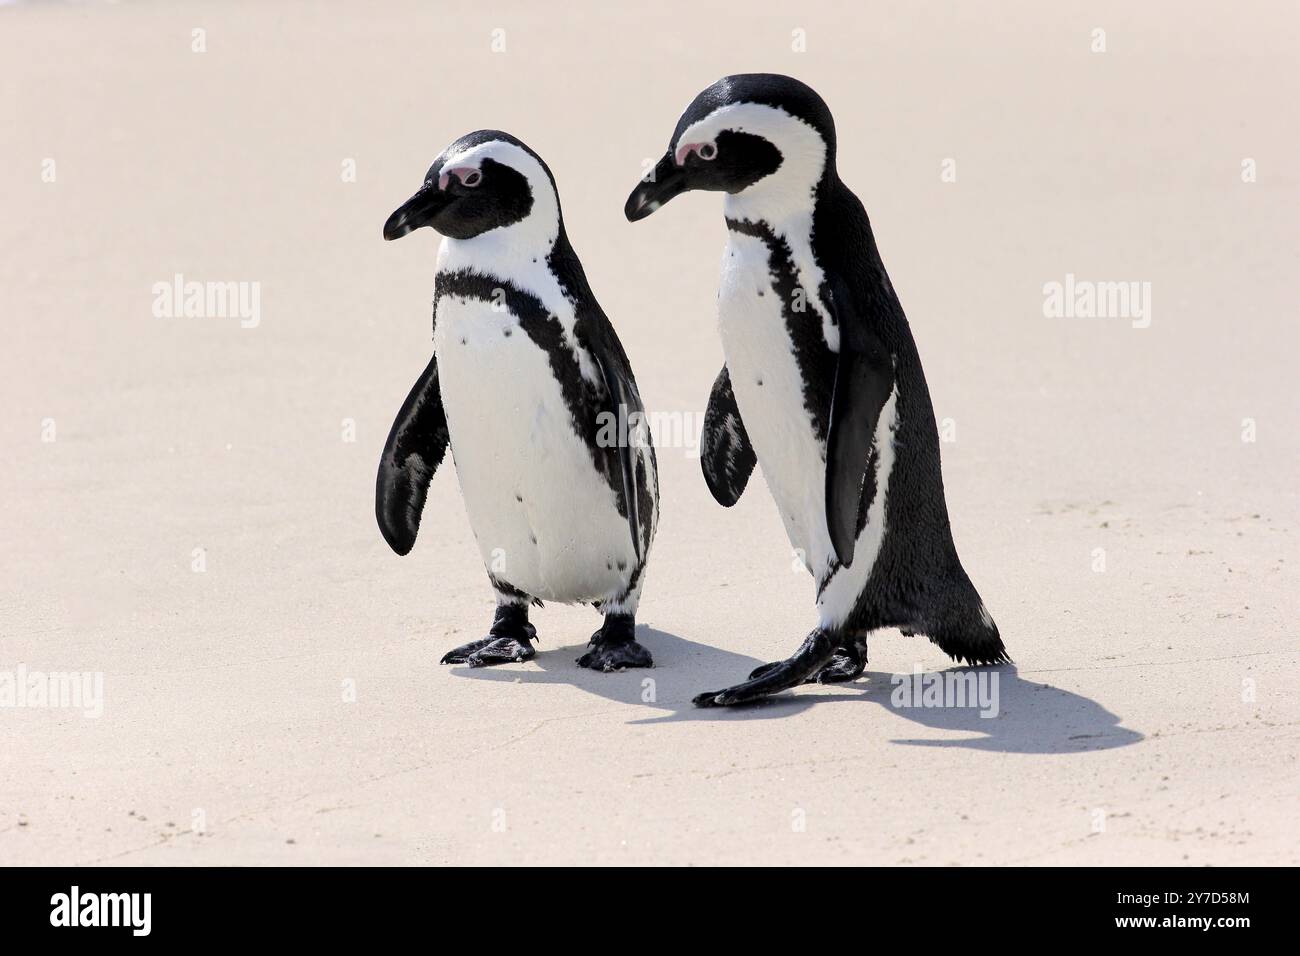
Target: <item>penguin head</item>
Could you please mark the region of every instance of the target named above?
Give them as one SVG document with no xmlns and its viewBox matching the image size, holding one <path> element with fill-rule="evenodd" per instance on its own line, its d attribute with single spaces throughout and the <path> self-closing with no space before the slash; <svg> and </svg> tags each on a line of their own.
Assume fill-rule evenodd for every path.
<svg viewBox="0 0 1300 956">
<path fill-rule="evenodd" d="M 434 160 L 419 190 L 388 217 L 383 230 L 385 240 L 397 239 L 425 225 L 452 239 L 470 240 L 485 234 L 523 238 L 522 233 L 537 233 L 535 240 L 553 242 L 559 228 L 559 205 L 552 174 L 537 154 L 512 135 L 494 130 L 479 130 L 457 139 Z"/>
<path fill-rule="evenodd" d="M 742 200 L 755 214 L 764 218 L 783 209 L 810 208 L 819 185 L 834 173 L 835 134 L 831 113 L 819 95 L 809 86 L 793 78 L 775 74 L 740 74 L 725 77 L 700 93 L 680 117 L 666 153 L 631 194 L 624 208 L 629 222 L 645 218 L 674 197 L 689 190 L 722 191 Z"/>
</svg>

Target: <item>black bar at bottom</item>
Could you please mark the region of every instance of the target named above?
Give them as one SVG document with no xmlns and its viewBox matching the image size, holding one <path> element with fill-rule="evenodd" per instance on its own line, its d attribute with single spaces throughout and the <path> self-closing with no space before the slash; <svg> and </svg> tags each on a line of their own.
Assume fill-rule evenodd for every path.
<svg viewBox="0 0 1300 956">
<path fill-rule="evenodd" d="M 795 934 L 832 932 L 838 922 L 899 932 L 899 940 L 928 945 L 950 938 L 976 945 L 982 933 L 1011 931 L 1029 941 L 1106 939 L 1185 942 L 1197 937 L 1222 945 L 1244 940 L 1253 931 L 1287 929 L 1280 911 L 1294 873 L 1284 869 L 1025 869 L 696 870 L 647 874 L 635 870 L 544 872 L 484 870 L 225 868 L 101 869 L 35 868 L 0 870 L 0 930 L 7 946 L 25 941 L 42 944 L 73 936 L 78 943 L 166 941 L 214 944 L 281 940 L 297 944 L 367 942 L 454 922 L 492 945 L 512 935 L 532 943 L 551 937 L 577 938 L 601 927 L 636 935 L 669 949 L 719 945 L 759 935 L 772 944 L 774 923 Z"/>
</svg>

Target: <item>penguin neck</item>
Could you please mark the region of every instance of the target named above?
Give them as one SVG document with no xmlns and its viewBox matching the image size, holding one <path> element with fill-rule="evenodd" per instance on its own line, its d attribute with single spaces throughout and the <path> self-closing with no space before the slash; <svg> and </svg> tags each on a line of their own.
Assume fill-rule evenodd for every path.
<svg viewBox="0 0 1300 956">
<path fill-rule="evenodd" d="M 512 282 L 523 287 L 535 285 L 538 274 L 547 271 L 546 261 L 555 245 L 555 241 L 530 243 L 513 242 L 503 235 L 499 237 L 486 233 L 470 239 L 444 238 L 438 249 L 438 272 L 471 272 Z"/>
<path fill-rule="evenodd" d="M 729 220 L 761 222 L 782 238 L 808 242 L 813 228 L 813 218 L 816 204 L 825 191 L 834 170 L 826 176 L 820 176 L 811 182 L 806 178 L 791 181 L 766 183 L 759 182 L 740 193 L 727 195 L 723 200 L 723 215 Z"/>
<path fill-rule="evenodd" d="M 437 257 L 437 272 L 472 272 L 530 285 L 536 283 L 527 281 L 548 270 L 547 261 L 564 229 L 557 216 L 549 222 L 534 215 L 518 223 L 493 229 L 468 239 L 443 238 Z"/>
<path fill-rule="evenodd" d="M 812 308 L 810 318 L 819 323 L 824 342 L 834 353 L 839 351 L 839 331 L 831 312 L 821 300 L 820 291 L 825 280 L 824 264 L 818 261 L 813 246 L 814 220 L 817 206 L 836 182 L 834 168 L 824 170 L 818 162 L 814 177 L 808 169 L 800 179 L 789 177 L 782 182 L 771 176 L 772 182 L 761 181 L 740 193 L 727 195 L 724 200 L 724 214 L 728 221 L 748 222 L 766 229 L 777 243 L 781 244 L 801 284 L 808 294 L 807 304 Z"/>
<path fill-rule="evenodd" d="M 788 224 L 797 223 L 800 227 L 811 220 L 813 208 L 819 197 L 836 179 L 834 137 L 828 139 L 807 123 L 792 120 L 782 111 L 767 109 L 747 121 L 746 129 L 758 129 L 781 153 L 781 161 L 777 169 L 739 192 L 724 196 L 724 212 L 728 218 L 766 223 L 780 235 Z"/>
</svg>

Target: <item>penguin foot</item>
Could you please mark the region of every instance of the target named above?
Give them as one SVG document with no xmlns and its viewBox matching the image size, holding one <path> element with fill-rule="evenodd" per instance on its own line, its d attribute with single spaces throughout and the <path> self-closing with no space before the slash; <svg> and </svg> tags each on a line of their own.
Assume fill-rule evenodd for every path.
<svg viewBox="0 0 1300 956">
<path fill-rule="evenodd" d="M 610 614 L 606 618 L 602 628 L 593 634 L 588 646 L 589 650 L 575 661 L 581 667 L 604 672 L 610 672 L 631 668 L 647 668 L 653 666 L 653 660 L 648 650 L 634 639 L 635 628 L 634 619 L 631 615 Z"/>
<path fill-rule="evenodd" d="M 451 650 L 441 658 L 440 664 L 466 664 L 471 667 L 481 667 L 532 659 L 536 653 L 530 642 L 537 641 L 536 628 L 527 621 L 527 606 L 499 605 L 490 631 L 487 637 L 472 641 Z"/>
<path fill-rule="evenodd" d="M 521 640 L 513 637 L 502 637 L 493 639 L 488 643 L 466 656 L 464 663 L 473 668 L 528 660 L 535 657 L 536 652 L 526 638 Z"/>
<path fill-rule="evenodd" d="M 826 665 L 804 679 L 803 683 L 821 683 L 825 684 L 855 681 L 864 672 L 866 663 L 865 646 L 854 646 L 838 648 Z M 755 680 L 770 672 L 784 662 L 777 661 L 761 665 L 749 674 L 749 680 Z"/>
<path fill-rule="evenodd" d="M 535 657 L 536 652 L 529 642 L 529 638 L 501 637 L 490 636 L 462 645 L 450 651 L 441 658 L 440 664 L 467 664 L 471 667 L 479 667 L 528 660 Z"/>
<path fill-rule="evenodd" d="M 631 668 L 647 668 L 653 666 L 653 660 L 648 649 L 634 641 L 629 643 L 616 645 L 595 644 L 576 661 L 581 667 L 604 672 L 611 672 Z"/>
<path fill-rule="evenodd" d="M 752 702 L 806 682 L 819 673 L 831 662 L 837 650 L 841 651 L 827 632 L 819 628 L 810 633 L 794 656 L 787 660 L 766 665 L 754 672 L 759 675 L 743 683 L 718 691 L 712 691 L 697 695 L 692 701 L 698 707 L 730 706 Z"/>
</svg>

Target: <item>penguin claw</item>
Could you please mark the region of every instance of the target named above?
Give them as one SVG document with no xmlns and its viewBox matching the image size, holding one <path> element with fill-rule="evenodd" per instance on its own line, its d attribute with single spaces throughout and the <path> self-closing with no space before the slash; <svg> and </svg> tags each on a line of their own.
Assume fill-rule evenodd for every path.
<svg viewBox="0 0 1300 956">
<path fill-rule="evenodd" d="M 763 687 L 759 685 L 765 682 L 761 679 L 747 682 L 722 690 L 706 692 L 695 696 L 692 701 L 695 706 L 703 708 L 716 707 L 723 707 L 754 702 L 799 683 L 799 680 L 782 686 Z"/>
<path fill-rule="evenodd" d="M 445 654 L 440 660 L 440 664 L 447 665 L 461 664 L 465 663 L 469 655 L 485 647 L 496 639 L 491 636 L 470 642 L 455 648 Z"/>
<path fill-rule="evenodd" d="M 702 693 L 693 698 L 693 705 L 704 708 L 731 706 L 755 702 L 781 691 L 805 682 L 802 676 L 791 679 L 789 661 L 781 661 L 759 678 L 721 690 Z"/>
</svg>

